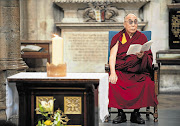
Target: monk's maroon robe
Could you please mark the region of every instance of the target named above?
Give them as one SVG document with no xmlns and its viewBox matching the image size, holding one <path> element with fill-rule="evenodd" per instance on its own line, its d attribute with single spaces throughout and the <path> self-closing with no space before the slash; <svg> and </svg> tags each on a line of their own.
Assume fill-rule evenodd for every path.
<svg viewBox="0 0 180 126">
<path fill-rule="evenodd" d="M 135 33 L 131 39 L 124 29 L 117 34 L 112 39 L 110 48 L 112 48 L 119 40 L 119 45 L 116 60 L 116 66 L 115 64 L 116 73 L 118 77 L 117 83 L 113 84 L 109 83 L 109 107 L 112 107 L 120 109 L 137 109 L 143 107 L 154 106 L 158 104 L 157 98 L 155 94 L 155 85 L 153 81 L 151 79 L 150 73 L 152 70 L 152 60 L 153 62 L 152 54 L 151 50 L 147 51 L 144 52 L 144 55 L 142 59 L 137 58 L 137 56 L 132 54 L 130 55 L 126 55 L 126 53 L 128 49 L 131 44 L 143 44 L 148 41 L 147 40 L 146 36 L 142 33 L 138 31 Z M 122 37 L 122 33 L 126 33 L 125 34 L 127 41 L 125 44 L 121 44 Z"/>
</svg>

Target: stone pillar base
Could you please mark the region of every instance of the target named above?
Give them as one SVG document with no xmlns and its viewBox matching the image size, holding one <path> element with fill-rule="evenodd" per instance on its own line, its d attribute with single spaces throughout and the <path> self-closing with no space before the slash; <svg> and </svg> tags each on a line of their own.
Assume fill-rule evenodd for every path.
<svg viewBox="0 0 180 126">
<path fill-rule="evenodd" d="M 0 71 L 3 70 L 18 70 L 27 69 L 28 67 L 26 64 L 22 59 L 23 58 L 17 58 L 19 59 L 15 58 L 17 59 L 11 58 L 1 58 L 0 61 L 0 67 L 1 65 Z"/>
<path fill-rule="evenodd" d="M 18 122 L 19 118 L 18 115 L 15 115 L 11 116 L 12 117 L 8 120 L 10 121 L 18 126 Z"/>
</svg>

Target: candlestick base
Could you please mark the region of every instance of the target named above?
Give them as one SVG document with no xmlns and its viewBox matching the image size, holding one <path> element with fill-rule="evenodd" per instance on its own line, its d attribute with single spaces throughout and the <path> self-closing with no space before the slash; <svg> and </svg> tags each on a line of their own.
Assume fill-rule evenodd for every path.
<svg viewBox="0 0 180 126">
<path fill-rule="evenodd" d="M 47 67 L 46 65 L 47 69 L 47 76 L 50 77 L 62 77 L 66 76 L 66 72 L 67 66 L 66 64 L 58 64 L 57 66 L 53 64 L 49 64 L 47 61 Z"/>
</svg>

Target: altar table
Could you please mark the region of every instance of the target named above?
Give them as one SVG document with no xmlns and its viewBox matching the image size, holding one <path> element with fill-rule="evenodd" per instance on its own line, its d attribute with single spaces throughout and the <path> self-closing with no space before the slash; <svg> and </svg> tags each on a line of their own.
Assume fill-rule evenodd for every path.
<svg viewBox="0 0 180 126">
<path fill-rule="evenodd" d="M 65 100 L 62 97 L 66 96 L 71 98 L 81 97 L 82 106 L 81 115 L 78 113 L 67 115 L 71 120 L 71 124 L 73 122 L 77 123 L 82 122 L 81 126 L 82 125 L 87 126 L 91 126 L 98 125 L 96 108 L 95 106 L 96 102 L 95 98 L 96 94 L 95 94 L 97 87 L 98 89 L 99 104 L 97 103 L 99 110 L 99 117 L 103 122 L 105 117 L 109 114 L 108 111 L 108 73 L 67 73 L 67 77 L 48 77 L 46 72 L 22 72 L 7 78 L 7 84 L 6 88 L 7 92 L 6 99 L 6 104 L 7 108 L 6 111 L 8 118 L 14 114 L 19 114 L 19 125 L 22 126 L 26 125 L 33 126 L 35 121 L 37 117 L 34 110 L 37 106 L 35 102 L 37 97 L 46 96 L 54 96 L 56 99 L 54 106 L 56 110 L 59 106 L 62 106 L 61 101 Z M 78 120 L 74 120 L 74 117 L 79 114 L 82 118 Z M 28 124 L 27 121 L 31 121 Z"/>
</svg>

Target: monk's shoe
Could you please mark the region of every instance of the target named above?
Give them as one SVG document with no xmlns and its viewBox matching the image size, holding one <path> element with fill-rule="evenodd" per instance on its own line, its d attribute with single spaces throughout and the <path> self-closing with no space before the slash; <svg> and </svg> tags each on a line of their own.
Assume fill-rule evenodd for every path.
<svg viewBox="0 0 180 126">
<path fill-rule="evenodd" d="M 145 124 L 145 121 L 141 116 L 139 112 L 132 112 L 131 115 L 131 119 L 130 120 L 132 123 Z"/>
<path fill-rule="evenodd" d="M 124 112 L 122 112 L 118 113 L 118 117 L 117 115 L 113 120 L 113 122 L 114 124 L 126 122 L 127 121 L 126 116 Z"/>
</svg>

